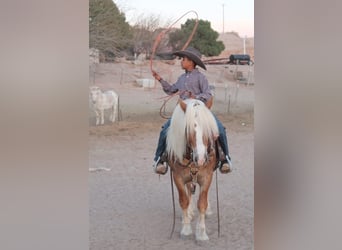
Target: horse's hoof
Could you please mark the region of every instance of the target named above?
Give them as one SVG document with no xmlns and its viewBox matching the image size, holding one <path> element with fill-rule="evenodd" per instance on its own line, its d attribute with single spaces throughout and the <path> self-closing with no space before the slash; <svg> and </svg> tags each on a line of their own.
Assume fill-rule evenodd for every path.
<svg viewBox="0 0 342 250">
<path fill-rule="evenodd" d="M 205 241 L 209 240 L 209 238 L 206 232 L 206 229 L 204 228 L 196 228 L 196 240 L 199 241 Z"/>
<path fill-rule="evenodd" d="M 198 235 L 196 233 L 196 241 L 201 242 L 208 241 L 209 239 L 208 235 L 206 233 Z"/>
<path fill-rule="evenodd" d="M 180 234 L 180 238 L 183 240 L 186 240 L 194 238 L 193 237 L 193 235 L 192 234 L 188 235 L 186 235 Z"/>
<path fill-rule="evenodd" d="M 210 209 L 211 210 L 207 210 L 205 214 L 206 216 L 210 216 L 213 215 L 213 211 Z"/>
<path fill-rule="evenodd" d="M 180 233 L 182 239 L 183 237 L 184 239 L 190 237 L 192 235 L 192 231 L 191 226 L 190 224 L 184 224 L 182 229 Z"/>
</svg>

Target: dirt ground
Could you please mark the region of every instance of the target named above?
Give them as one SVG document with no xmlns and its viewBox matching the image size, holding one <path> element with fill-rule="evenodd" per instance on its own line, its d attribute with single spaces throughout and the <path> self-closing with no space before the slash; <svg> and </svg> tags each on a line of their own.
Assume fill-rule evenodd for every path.
<svg viewBox="0 0 342 250">
<path fill-rule="evenodd" d="M 205 73 L 213 89 L 215 100 L 212 109 L 225 126 L 227 130 L 230 152 L 235 170 L 227 175 L 217 174 L 210 189 L 210 201 L 213 212 L 206 220 L 207 231 L 210 241 L 198 244 L 193 238 L 183 240 L 179 237 L 181 226 L 181 211 L 178 204 L 178 194 L 175 188 L 176 217 L 175 232 L 170 240 L 173 217 L 170 175 L 160 176 L 153 173 L 152 164 L 160 129 L 165 121 L 159 114 L 165 95 L 157 82 L 155 87 L 147 88 L 139 86 L 135 80 L 139 78 L 148 78 L 152 79 L 148 62 L 144 62 L 140 65 L 134 65 L 131 61 L 112 64 L 102 64 L 90 67 L 90 85 L 94 84 L 104 89 L 114 89 L 120 96 L 120 120 L 112 124 L 108 120 L 108 116 L 105 116 L 105 125 L 95 127 L 95 116 L 90 103 L 89 120 L 89 164 L 90 250 L 151 249 L 216 249 L 253 250 L 254 236 L 253 226 L 254 216 L 254 90 L 254 85 L 241 83 L 234 80 L 236 66 L 210 65 Z M 153 67 L 165 79 L 174 82 L 182 71 L 178 63 L 174 64 L 155 62 Z M 176 102 L 175 98 L 167 102 L 164 114 L 170 116 Z M 218 184 L 220 224 L 220 237 L 218 237 L 218 224 L 216 194 L 216 180 Z M 197 217 L 192 223 L 194 232 Z"/>
</svg>

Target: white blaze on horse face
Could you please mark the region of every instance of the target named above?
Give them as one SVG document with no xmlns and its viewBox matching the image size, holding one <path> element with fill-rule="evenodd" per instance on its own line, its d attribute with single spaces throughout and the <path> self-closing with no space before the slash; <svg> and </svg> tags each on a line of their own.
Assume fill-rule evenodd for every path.
<svg viewBox="0 0 342 250">
<path fill-rule="evenodd" d="M 205 163 L 205 161 L 206 148 L 203 142 L 203 132 L 201 128 L 200 127 L 196 121 L 195 123 L 196 141 L 196 145 L 197 159 L 197 163 L 200 167 L 201 166 Z"/>
</svg>

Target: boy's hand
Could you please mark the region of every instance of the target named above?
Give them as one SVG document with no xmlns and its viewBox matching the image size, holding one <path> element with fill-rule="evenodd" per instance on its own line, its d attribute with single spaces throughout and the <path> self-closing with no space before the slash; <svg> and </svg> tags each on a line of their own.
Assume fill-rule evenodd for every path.
<svg viewBox="0 0 342 250">
<path fill-rule="evenodd" d="M 159 75 L 159 74 L 152 70 L 152 74 L 155 79 L 159 81 L 162 79 Z"/>
</svg>

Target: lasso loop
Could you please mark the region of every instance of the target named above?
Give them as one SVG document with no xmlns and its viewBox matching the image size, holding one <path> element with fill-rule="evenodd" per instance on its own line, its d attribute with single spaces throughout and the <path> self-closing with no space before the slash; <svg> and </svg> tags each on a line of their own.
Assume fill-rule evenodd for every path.
<svg viewBox="0 0 342 250">
<path fill-rule="evenodd" d="M 150 69 L 152 73 L 153 71 L 153 66 L 152 68 L 153 63 L 153 59 L 157 48 L 165 34 L 167 34 L 176 23 L 185 16 L 190 13 L 195 13 L 196 17 L 196 21 L 193 29 L 188 39 L 182 48 L 183 51 L 187 46 L 188 46 L 192 39 L 196 31 L 198 24 L 198 13 L 192 10 L 190 11 L 189 11 L 184 14 L 173 23 L 166 29 L 160 32 L 157 36 L 152 48 L 152 53 L 150 59 Z"/>
<path fill-rule="evenodd" d="M 168 116 L 164 115 L 166 107 L 166 103 L 172 99 L 172 98 L 176 96 L 180 97 L 181 95 L 185 93 L 189 94 L 190 98 L 192 98 L 191 96 L 191 92 L 190 92 L 186 90 L 178 90 L 178 91 L 174 93 L 171 95 L 165 97 L 159 98 L 161 99 L 165 99 L 160 109 L 160 116 L 165 119 L 170 119 L 171 117 L 172 116 Z M 178 102 L 177 103 L 178 105 Z"/>
</svg>

